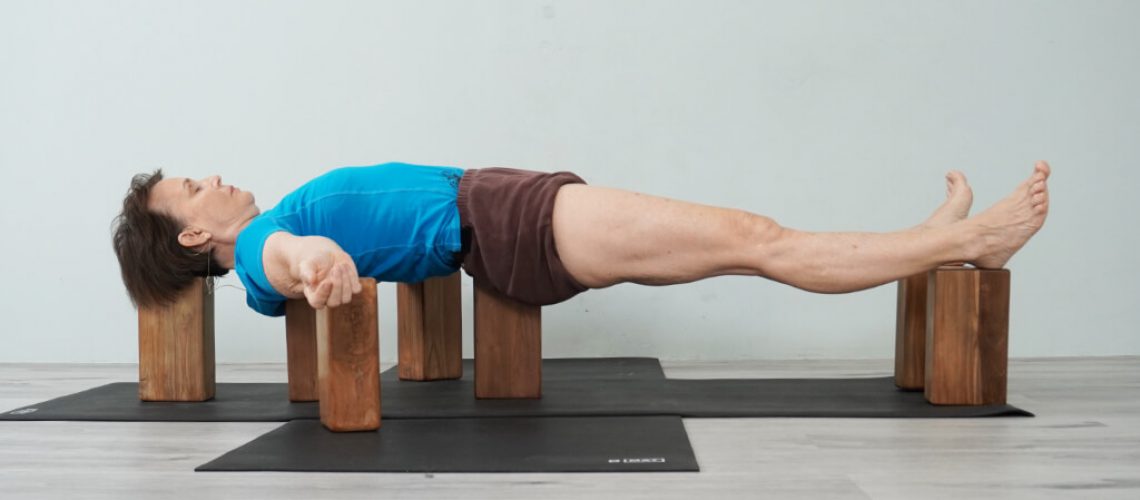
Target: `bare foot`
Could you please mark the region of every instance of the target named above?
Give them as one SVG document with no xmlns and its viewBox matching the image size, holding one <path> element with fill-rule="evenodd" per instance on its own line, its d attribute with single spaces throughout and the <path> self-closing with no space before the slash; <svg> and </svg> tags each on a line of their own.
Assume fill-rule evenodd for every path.
<svg viewBox="0 0 1140 500">
<path fill-rule="evenodd" d="M 967 218 L 973 201 L 973 193 L 963 173 L 956 171 L 952 171 L 946 174 L 947 188 L 947 197 L 945 201 L 920 227 L 929 228 L 949 225 Z"/>
<path fill-rule="evenodd" d="M 999 269 L 1043 226 L 1049 207 L 1047 180 L 1051 173 L 1051 169 L 1045 161 L 1037 161 L 1032 175 L 1016 188 L 1010 195 L 996 203 L 984 212 L 968 220 L 981 229 L 983 249 L 978 258 L 970 262 L 979 268 Z"/>
</svg>

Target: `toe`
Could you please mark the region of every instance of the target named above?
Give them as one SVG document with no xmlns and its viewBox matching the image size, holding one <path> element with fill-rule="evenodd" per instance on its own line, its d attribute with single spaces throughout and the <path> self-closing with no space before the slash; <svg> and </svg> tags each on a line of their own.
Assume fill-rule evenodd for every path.
<svg viewBox="0 0 1140 500">
<path fill-rule="evenodd" d="M 959 190 L 966 182 L 964 175 L 959 171 L 954 170 L 947 173 L 946 176 L 949 191 L 952 192 Z"/>
</svg>

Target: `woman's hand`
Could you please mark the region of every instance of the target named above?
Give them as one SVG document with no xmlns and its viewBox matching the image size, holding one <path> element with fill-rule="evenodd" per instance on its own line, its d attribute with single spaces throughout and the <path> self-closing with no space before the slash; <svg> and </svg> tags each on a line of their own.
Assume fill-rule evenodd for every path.
<svg viewBox="0 0 1140 500">
<path fill-rule="evenodd" d="M 316 309 L 327 307 L 333 308 L 351 302 L 353 294 L 361 292 L 361 286 L 355 265 L 350 256 L 338 247 L 334 248 L 318 248 L 302 257 L 298 264 L 299 278 L 304 287 L 303 293 L 311 306 Z"/>
<path fill-rule="evenodd" d="M 353 260 L 334 240 L 319 236 L 298 237 L 283 231 L 278 231 L 267 238 L 263 252 L 263 263 L 266 276 L 273 288 L 286 297 L 295 299 L 306 298 L 312 308 L 335 307 L 350 302 L 353 294 L 359 293 L 362 289 Z"/>
</svg>

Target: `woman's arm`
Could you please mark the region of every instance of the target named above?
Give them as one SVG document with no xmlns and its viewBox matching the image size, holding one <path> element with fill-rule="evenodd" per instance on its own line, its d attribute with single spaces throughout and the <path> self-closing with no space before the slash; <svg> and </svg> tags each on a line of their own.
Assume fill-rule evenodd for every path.
<svg viewBox="0 0 1140 500">
<path fill-rule="evenodd" d="M 356 267 L 351 257 L 339 247 L 336 242 L 328 238 L 317 236 L 298 237 L 286 232 L 281 231 L 271 234 L 266 241 L 262 257 L 266 276 L 273 288 L 286 297 L 294 299 L 305 298 L 313 308 L 335 307 L 350 302 L 353 294 L 361 291 Z"/>
</svg>

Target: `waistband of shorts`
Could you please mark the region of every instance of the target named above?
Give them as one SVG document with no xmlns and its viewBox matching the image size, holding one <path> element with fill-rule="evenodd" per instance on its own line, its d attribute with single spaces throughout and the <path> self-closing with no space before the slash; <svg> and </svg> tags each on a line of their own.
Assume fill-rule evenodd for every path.
<svg viewBox="0 0 1140 500">
<path fill-rule="evenodd" d="M 460 218 L 460 222 L 461 228 L 468 226 L 469 222 L 466 220 L 467 216 L 467 209 L 469 201 L 471 186 L 470 180 L 478 169 L 467 169 L 462 176 L 458 184 L 457 200 L 457 205 Z"/>
<path fill-rule="evenodd" d="M 462 262 L 471 249 L 472 232 L 468 219 L 468 208 L 471 186 L 470 177 L 479 169 L 467 169 L 461 177 L 458 186 L 457 198 L 456 199 L 460 222 L 461 238 L 461 250 L 453 255 L 458 262 Z"/>
</svg>

